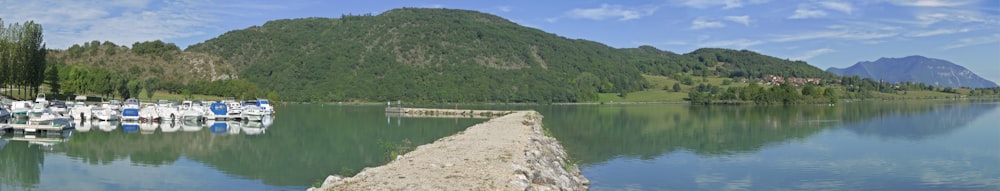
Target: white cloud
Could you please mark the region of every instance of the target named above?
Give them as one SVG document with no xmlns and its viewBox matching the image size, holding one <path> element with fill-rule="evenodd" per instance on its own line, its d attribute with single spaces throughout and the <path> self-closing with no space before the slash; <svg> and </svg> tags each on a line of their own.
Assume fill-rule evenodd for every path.
<svg viewBox="0 0 1000 191">
<path fill-rule="evenodd" d="M 827 15 L 827 13 L 821 10 L 810 9 L 806 8 L 801 8 L 801 7 L 796 9 L 793 15 L 788 18 L 791 19 L 801 19 L 814 18 L 818 18 L 823 17 Z"/>
<path fill-rule="evenodd" d="M 214 23 L 219 22 L 220 14 L 225 14 L 222 5 L 209 4 L 201 1 L 168 1 L 152 6 L 149 0 L 123 0 L 111 1 L 89 0 L 85 1 L 67 0 L 41 0 L 37 1 L 4 1 L 4 6 L 0 6 L 0 18 L 4 19 L 5 23 L 21 22 L 32 20 L 43 25 L 46 47 L 57 49 L 67 48 L 72 45 L 96 40 L 113 42 L 120 45 L 130 45 L 135 42 L 141 41 L 162 40 L 166 41 L 202 35 L 207 28 L 215 27 Z"/>
<path fill-rule="evenodd" d="M 951 0 L 891 0 L 888 2 L 898 5 L 905 6 L 928 7 L 953 7 L 965 5 L 970 3 L 970 1 L 964 0 L 959 1 Z"/>
<path fill-rule="evenodd" d="M 724 26 L 726 25 L 721 22 L 717 21 L 713 21 L 707 20 L 703 18 L 697 18 L 693 20 L 692 21 L 690 29 L 697 30 L 709 28 L 717 28 L 726 27 Z"/>
<path fill-rule="evenodd" d="M 799 60 L 807 60 L 820 55 L 836 52 L 836 50 L 828 48 L 822 48 L 820 49 L 812 50 L 805 52 L 798 56 L 792 59 Z"/>
<path fill-rule="evenodd" d="M 789 42 L 819 39 L 830 39 L 853 40 L 859 40 L 873 42 L 878 39 L 893 37 L 898 35 L 898 33 L 883 31 L 864 31 L 862 32 L 846 30 L 841 30 L 839 31 L 831 31 L 811 32 L 794 35 L 787 35 L 772 39 L 773 42 Z"/>
<path fill-rule="evenodd" d="M 961 29 L 940 29 L 925 31 L 916 31 L 908 33 L 907 36 L 914 37 L 925 37 L 941 35 L 946 35 L 951 34 L 962 33 L 971 31 L 971 30 L 967 28 L 963 28 Z"/>
<path fill-rule="evenodd" d="M 744 15 L 742 16 L 728 16 L 724 17 L 724 19 L 730 21 L 748 26 L 750 25 L 751 20 L 749 15 Z"/>
<path fill-rule="evenodd" d="M 990 36 L 986 36 L 966 38 L 961 39 L 956 43 L 942 48 L 946 50 L 972 46 L 987 44 L 994 44 L 1000 43 L 1000 33 L 994 34 Z"/>
<path fill-rule="evenodd" d="M 927 12 L 919 13 L 915 16 L 916 24 L 926 27 L 940 22 L 959 23 L 990 23 L 992 18 L 996 19 L 996 16 L 984 15 L 980 13 L 972 11 L 954 10 L 944 11 Z M 1000 23 L 1000 22 L 992 21 L 995 24 Z"/>
<path fill-rule="evenodd" d="M 512 11 L 512 7 L 510 6 L 498 6 L 497 9 L 503 12 L 508 12 Z"/>
<path fill-rule="evenodd" d="M 751 46 L 762 44 L 765 42 L 759 40 L 739 39 L 736 40 L 732 40 L 716 41 L 701 43 L 701 47 L 719 47 L 728 48 L 741 49 L 745 49 Z"/>
<path fill-rule="evenodd" d="M 658 9 L 657 7 L 641 8 L 629 8 L 618 5 L 614 5 L 602 4 L 600 8 L 583 9 L 579 8 L 571 10 L 565 15 L 571 18 L 577 18 L 597 20 L 603 20 L 611 18 L 616 18 L 621 21 L 636 19 L 653 14 Z"/>
<path fill-rule="evenodd" d="M 690 7 L 697 8 L 705 8 L 712 7 L 721 6 L 725 9 L 729 9 L 742 7 L 749 4 L 761 4 L 769 2 L 771 0 L 673 0 L 674 4 Z"/>
<path fill-rule="evenodd" d="M 853 12 L 853 8 L 854 9 L 850 3 L 845 2 L 829 1 L 824 1 L 826 2 L 821 2 L 818 4 L 828 9 L 834 10 L 842 12 L 846 14 L 850 14 Z"/>
</svg>

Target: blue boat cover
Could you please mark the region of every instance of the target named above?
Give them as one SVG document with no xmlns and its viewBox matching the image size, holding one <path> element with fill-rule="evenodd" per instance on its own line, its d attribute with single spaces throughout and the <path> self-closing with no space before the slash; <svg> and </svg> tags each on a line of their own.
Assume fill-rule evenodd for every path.
<svg viewBox="0 0 1000 191">
<path fill-rule="evenodd" d="M 213 113 L 215 115 L 227 115 L 228 113 L 228 108 L 225 103 L 221 102 L 215 102 L 210 105 L 210 109 Z"/>
<path fill-rule="evenodd" d="M 228 124 L 225 122 L 214 122 L 210 127 L 211 132 L 216 134 L 220 134 L 225 133 L 228 131 Z"/>
<path fill-rule="evenodd" d="M 122 110 L 122 116 L 129 117 L 138 117 L 139 115 L 139 109 L 135 108 L 126 108 Z"/>
</svg>

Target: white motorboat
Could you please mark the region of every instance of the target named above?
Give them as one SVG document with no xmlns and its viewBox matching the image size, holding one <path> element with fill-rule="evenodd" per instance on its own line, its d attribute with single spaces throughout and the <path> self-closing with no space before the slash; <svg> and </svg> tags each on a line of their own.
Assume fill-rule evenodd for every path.
<svg viewBox="0 0 1000 191">
<path fill-rule="evenodd" d="M 11 104 L 10 111 L 13 118 L 18 119 L 27 119 L 28 117 L 28 113 L 32 108 L 32 102 L 28 101 L 16 101 Z"/>
<path fill-rule="evenodd" d="M 244 106 L 242 113 L 242 117 L 250 121 L 261 121 L 267 114 L 259 107 L 255 105 L 249 105 L 245 107 Z"/>
<path fill-rule="evenodd" d="M 180 112 L 175 104 L 166 100 L 158 100 L 156 106 L 156 110 L 159 118 L 163 121 L 173 121 L 177 119 L 181 116 Z"/>
<path fill-rule="evenodd" d="M 201 104 L 201 102 L 196 102 L 187 100 L 183 101 L 179 108 L 182 120 L 191 121 L 200 121 L 204 115 L 204 108 Z"/>
<path fill-rule="evenodd" d="M 46 114 L 50 114 L 55 115 L 50 109 L 43 104 L 39 103 L 35 103 L 27 113 L 29 119 L 35 118 L 39 118 Z"/>
<path fill-rule="evenodd" d="M 123 107 L 123 103 L 117 100 L 112 100 L 107 103 L 107 106 L 103 106 L 106 108 L 117 111 L 121 111 L 122 107 Z"/>
<path fill-rule="evenodd" d="M 68 114 L 68 107 L 66 103 L 61 101 L 55 100 L 51 102 L 50 102 L 48 106 L 51 111 L 55 113 L 60 115 L 64 115 Z"/>
<path fill-rule="evenodd" d="M 92 111 L 94 118 L 95 118 L 102 121 L 116 121 L 120 118 L 118 112 L 109 108 L 103 107 L 93 107 L 91 111 Z"/>
<path fill-rule="evenodd" d="M 44 93 L 40 93 L 38 94 L 37 94 L 35 99 L 35 103 L 42 104 L 42 105 L 47 107 L 49 103 Z"/>
<path fill-rule="evenodd" d="M 227 100 L 223 102 L 227 105 L 227 115 L 234 117 L 241 116 L 243 107 L 241 103 L 237 101 L 233 100 Z"/>
<path fill-rule="evenodd" d="M 139 120 L 142 121 L 159 121 L 159 115 L 157 111 L 157 107 L 154 105 L 150 104 L 146 104 L 140 108 L 139 111 Z"/>
<path fill-rule="evenodd" d="M 75 120 L 87 120 L 92 119 L 93 115 L 92 114 L 92 106 L 88 106 L 83 102 L 75 102 L 69 112 L 68 115 Z"/>
</svg>

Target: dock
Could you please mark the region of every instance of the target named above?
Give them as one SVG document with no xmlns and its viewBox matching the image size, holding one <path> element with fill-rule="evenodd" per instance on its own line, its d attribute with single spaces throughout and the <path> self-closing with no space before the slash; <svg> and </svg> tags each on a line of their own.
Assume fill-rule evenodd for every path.
<svg viewBox="0 0 1000 191">
<path fill-rule="evenodd" d="M 421 108 L 390 107 L 386 107 L 386 113 L 396 116 L 409 117 L 459 117 L 482 118 L 493 118 L 502 116 L 513 113 L 513 111 L 491 110 L 454 109 L 443 109 Z"/>
<path fill-rule="evenodd" d="M 12 132 L 35 133 L 60 133 L 64 130 L 70 129 L 70 127 L 66 125 L 55 126 L 51 125 L 43 125 L 21 124 L 0 124 L 0 130 L 3 130 L 3 132 Z"/>
</svg>

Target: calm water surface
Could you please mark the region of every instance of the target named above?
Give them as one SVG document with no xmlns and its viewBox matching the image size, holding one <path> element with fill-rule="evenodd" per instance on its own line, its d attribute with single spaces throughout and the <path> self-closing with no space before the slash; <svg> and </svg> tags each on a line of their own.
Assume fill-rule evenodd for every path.
<svg viewBox="0 0 1000 191">
<path fill-rule="evenodd" d="M 747 106 L 695 107 L 682 105 L 554 106 L 484 106 L 495 109 L 534 109 L 543 113 L 545 125 L 561 142 L 592 183 L 592 190 L 987 190 L 1000 190 L 1000 112 L 998 103 L 895 102 L 891 103 L 848 103 L 832 106 L 751 107 Z M 386 117 L 380 106 L 344 106 L 290 105 L 279 112 L 272 125 L 263 128 L 261 124 L 230 124 L 226 127 L 185 125 L 134 126 L 130 125 L 96 124 L 84 132 L 75 132 L 66 142 L 50 145 L 17 141 L 17 136 L 5 135 L 0 144 L 0 189 L 79 190 L 302 190 L 330 174 L 352 174 L 364 167 L 385 164 L 393 150 L 425 144 L 460 131 L 482 119 L 425 119 Z"/>
<path fill-rule="evenodd" d="M 484 119 L 437 119 L 387 118 L 382 107 L 301 105 L 290 105 L 281 109 L 268 127 L 261 123 L 197 124 L 162 124 L 158 125 L 97 123 L 83 125 L 63 142 L 54 144 L 39 142 L 20 141 L 24 136 L 5 134 L 0 142 L 0 190 L 283 190 L 303 190 L 330 174 L 354 174 L 362 168 L 385 164 L 393 151 L 402 147 L 415 147 L 455 133 Z M 45 137 L 58 140 L 59 136 Z"/>
<path fill-rule="evenodd" d="M 554 106 L 544 108 L 545 124 L 563 144 L 569 153 L 582 167 L 583 172 L 592 182 L 591 190 L 926 190 L 1000 190 L 1000 114 L 997 103 L 851 103 L 834 106 L 747 107 L 743 106 L 715 107 L 694 107 L 682 105 L 655 105 L 574 107 Z"/>
</svg>

